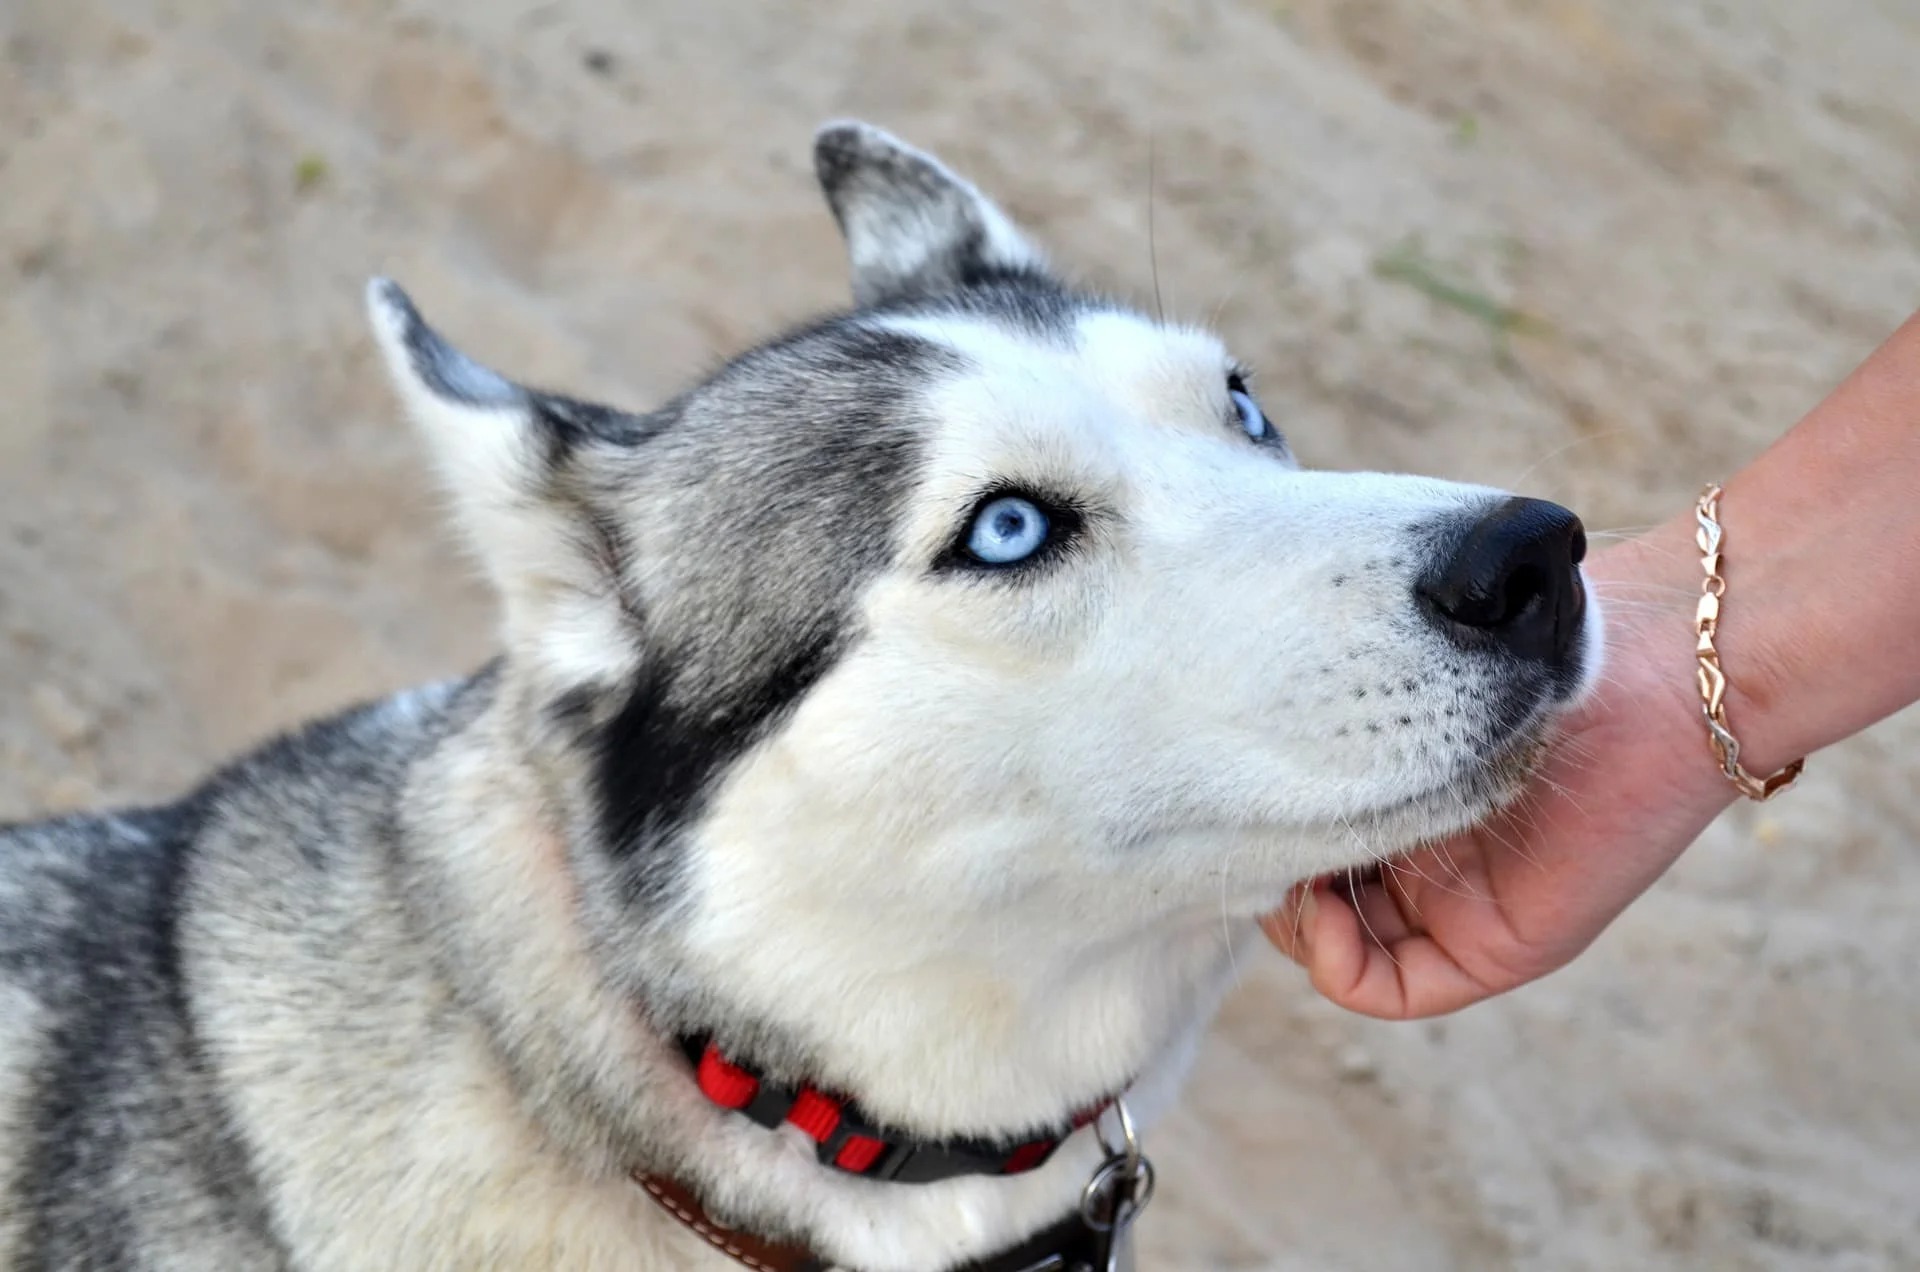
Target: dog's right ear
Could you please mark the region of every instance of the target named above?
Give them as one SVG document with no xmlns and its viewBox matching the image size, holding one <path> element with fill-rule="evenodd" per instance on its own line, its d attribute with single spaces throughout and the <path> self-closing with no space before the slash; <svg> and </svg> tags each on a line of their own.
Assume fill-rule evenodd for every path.
<svg viewBox="0 0 1920 1272">
<path fill-rule="evenodd" d="M 621 660 L 634 643 L 620 634 L 623 561 L 592 508 L 594 471 L 621 458 L 645 433 L 641 417 L 527 388 L 472 360 L 430 328 L 401 287 L 380 277 L 366 287 L 369 321 L 407 411 L 420 427 L 453 498 L 461 524 L 502 596 L 510 639 L 551 664 L 559 652 L 597 650 L 604 659 Z M 620 666 L 566 667 L 566 673 L 586 679 L 620 672 Z"/>
<path fill-rule="evenodd" d="M 860 122 L 837 122 L 824 125 L 816 135 L 814 151 L 816 174 L 849 246 L 855 302 L 863 306 L 909 296 L 937 294 L 1005 275 L 1045 273 L 1045 258 L 991 201 L 933 157 L 877 128 Z"/>
</svg>

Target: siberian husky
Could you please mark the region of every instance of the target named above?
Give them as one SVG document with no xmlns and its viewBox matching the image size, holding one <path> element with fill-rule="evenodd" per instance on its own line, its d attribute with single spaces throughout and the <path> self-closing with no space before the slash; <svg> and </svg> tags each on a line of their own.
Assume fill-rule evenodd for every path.
<svg viewBox="0 0 1920 1272">
<path fill-rule="evenodd" d="M 1514 795 L 1555 715 L 1593 679 L 1600 625 L 1580 579 L 1581 526 L 1556 505 L 1410 476 L 1304 471 L 1221 340 L 1065 285 L 1010 219 L 940 162 L 869 126 L 841 122 L 817 134 L 816 172 L 850 249 L 855 306 L 751 350 L 665 405 L 629 412 L 522 386 L 456 351 L 388 280 L 367 291 L 373 334 L 501 602 L 501 656 L 476 674 L 349 710 L 263 746 L 174 804 L 16 826 L 0 832 L 0 1266 L 11 1269 L 596 1270 L 833 1267 L 878 1272 L 1104 1266 L 1150 1183 L 1132 1146 L 1170 1102 L 1227 980 L 1231 945 L 1299 879 L 1367 864 L 1463 827 Z"/>
</svg>

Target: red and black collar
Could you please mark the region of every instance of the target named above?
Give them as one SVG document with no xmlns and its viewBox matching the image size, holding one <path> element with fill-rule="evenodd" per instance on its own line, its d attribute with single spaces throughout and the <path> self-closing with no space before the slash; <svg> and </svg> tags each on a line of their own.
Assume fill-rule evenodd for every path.
<svg viewBox="0 0 1920 1272">
<path fill-rule="evenodd" d="M 1003 1142 L 965 1138 L 931 1141 L 908 1138 L 882 1129 L 851 1100 L 805 1085 L 793 1088 L 773 1082 L 750 1066 L 728 1058 L 705 1035 L 681 1040 L 700 1088 L 712 1103 L 741 1113 L 765 1128 L 793 1124 L 814 1140 L 820 1163 L 863 1177 L 901 1183 L 928 1183 L 968 1174 L 1015 1175 L 1039 1168 L 1074 1131 L 1093 1122 L 1112 1103 L 1109 1099 L 1078 1113 L 1067 1124 L 1018 1140 Z"/>
<path fill-rule="evenodd" d="M 1111 1099 L 1078 1114 L 1067 1125 L 1018 1141 L 1002 1142 L 965 1138 L 926 1142 L 883 1130 L 852 1101 L 809 1086 L 787 1087 L 726 1056 L 704 1035 L 681 1040 L 701 1091 L 716 1105 L 739 1112 L 769 1130 L 790 1123 L 814 1140 L 821 1164 L 862 1177 L 904 1184 L 927 1183 L 968 1174 L 1015 1175 L 1039 1168 L 1074 1131 L 1094 1121 L 1112 1103 Z M 804 1247 L 768 1241 L 723 1226 L 709 1217 L 691 1192 L 675 1180 L 636 1172 L 634 1179 L 662 1207 L 714 1247 L 755 1272 L 826 1272 L 829 1265 Z M 1089 1227 L 1078 1208 L 1057 1223 L 1009 1249 L 967 1265 L 961 1272 L 1071 1272 L 1104 1267 L 1111 1236 Z"/>
</svg>

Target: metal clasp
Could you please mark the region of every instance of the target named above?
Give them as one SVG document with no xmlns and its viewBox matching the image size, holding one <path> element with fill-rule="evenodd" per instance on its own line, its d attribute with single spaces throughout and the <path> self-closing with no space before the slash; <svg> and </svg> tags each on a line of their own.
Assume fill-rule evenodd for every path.
<svg viewBox="0 0 1920 1272">
<path fill-rule="evenodd" d="M 1103 1238 L 1098 1244 L 1102 1252 L 1100 1272 L 1124 1272 L 1132 1267 L 1131 1248 L 1128 1230 L 1151 1199 L 1155 1188 L 1155 1169 L 1143 1153 L 1131 1114 L 1123 1098 L 1118 1098 L 1111 1107 L 1121 1137 L 1117 1145 L 1109 1140 L 1103 1118 L 1095 1123 L 1095 1132 L 1107 1157 L 1083 1188 L 1080 1214 L 1088 1229 Z"/>
</svg>

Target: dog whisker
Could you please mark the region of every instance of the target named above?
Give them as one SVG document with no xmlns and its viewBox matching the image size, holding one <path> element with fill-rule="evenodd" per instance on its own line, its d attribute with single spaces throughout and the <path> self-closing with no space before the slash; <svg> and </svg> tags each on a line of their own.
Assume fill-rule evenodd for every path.
<svg viewBox="0 0 1920 1272">
<path fill-rule="evenodd" d="M 1615 428 L 1574 437 L 1535 459 L 1505 484 L 1517 488 L 1525 486 L 1546 464 L 1585 445 L 1632 434 L 1633 430 L 1625 428 Z"/>
<path fill-rule="evenodd" d="M 1237 983 L 1240 977 L 1234 940 L 1233 927 L 1229 911 L 1229 879 L 1234 861 L 1242 846 L 1237 842 L 1229 852 L 1220 872 L 1219 907 L 1222 932 L 1232 978 Z"/>
<path fill-rule="evenodd" d="M 1439 859 L 1458 887 L 1445 881 L 1434 877 L 1409 858 L 1401 858 L 1403 867 L 1411 869 L 1421 878 L 1437 889 L 1461 898 L 1476 901 L 1485 899 L 1466 876 L 1453 858 L 1447 845 L 1443 841 L 1430 846 L 1434 856 Z"/>
<path fill-rule="evenodd" d="M 1356 867 L 1349 867 L 1346 872 L 1350 901 L 1368 937 L 1396 967 L 1400 966 L 1399 960 L 1390 946 L 1384 941 L 1373 927 L 1362 899 L 1365 882 L 1356 876 Z"/>
<path fill-rule="evenodd" d="M 1157 321 L 1164 323 L 1166 318 L 1162 294 L 1157 254 L 1156 229 L 1157 138 L 1150 134 L 1149 139 L 1148 171 L 1147 224 L 1150 265 Z"/>
</svg>

